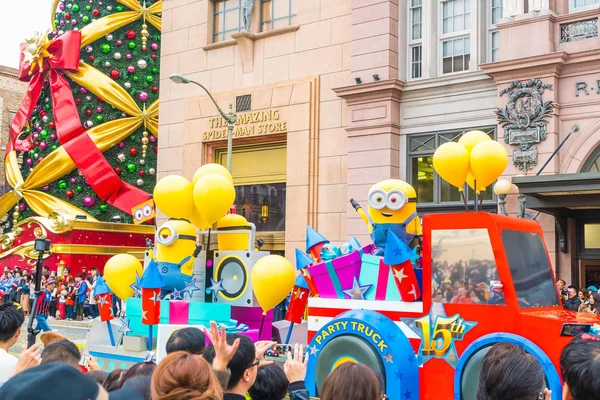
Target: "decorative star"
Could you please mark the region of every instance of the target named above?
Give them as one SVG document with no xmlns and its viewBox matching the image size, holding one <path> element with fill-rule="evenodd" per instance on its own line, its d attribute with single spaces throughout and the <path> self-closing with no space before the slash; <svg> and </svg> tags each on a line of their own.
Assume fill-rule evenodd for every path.
<svg viewBox="0 0 600 400">
<path fill-rule="evenodd" d="M 185 291 L 181 291 L 177 289 L 174 289 L 172 293 L 171 291 L 171 299 L 174 300 L 183 300 L 183 298 L 186 293 Z"/>
<path fill-rule="evenodd" d="M 301 271 L 302 275 L 306 278 L 311 278 L 311 276 L 309 272 L 306 268 L 305 268 L 301 269 Z"/>
<path fill-rule="evenodd" d="M 192 277 L 190 281 L 188 281 L 184 280 L 185 286 L 184 291 L 188 293 L 190 297 L 191 299 L 194 291 L 200 291 L 201 289 L 197 286 L 196 285 L 196 277 Z"/>
<path fill-rule="evenodd" d="M 395 375 L 397 380 L 402 381 L 403 377 L 403 373 L 400 370 L 395 373 Z"/>
<path fill-rule="evenodd" d="M 413 392 L 411 392 L 407 390 L 406 391 L 403 395 L 403 397 L 407 400 L 408 400 L 412 399 L 411 394 Z"/>
<path fill-rule="evenodd" d="M 417 295 L 415 286 L 414 284 L 410 285 L 412 286 L 412 290 L 408 292 L 408 294 L 412 294 L 413 295 L 415 300 L 417 299 Z"/>
<path fill-rule="evenodd" d="M 407 278 L 408 276 L 403 273 L 404 269 L 405 268 L 402 268 L 400 269 L 394 273 L 399 282 L 400 283 L 401 283 L 403 278 Z"/>
<path fill-rule="evenodd" d="M 149 300 L 154 302 L 155 306 L 157 302 L 160 301 L 160 293 L 158 292 L 153 292 L 151 296 L 148 298 Z"/>
<path fill-rule="evenodd" d="M 393 354 L 387 353 L 384 357 L 384 358 L 386 361 L 386 363 L 393 363 Z"/>
<path fill-rule="evenodd" d="M 387 341 L 391 343 L 395 342 L 395 338 L 394 335 L 390 335 L 387 337 Z"/>
<path fill-rule="evenodd" d="M 443 304 L 435 304 L 431 307 L 429 315 L 418 319 L 422 320 L 417 325 L 416 318 L 401 318 L 402 321 L 421 338 L 421 342 L 417 357 L 419 366 L 421 366 L 433 358 L 443 359 L 455 369 L 459 358 L 458 357 L 455 345 L 455 340 L 462 340 L 467 333 L 477 325 L 477 322 L 463 320 L 459 314 L 447 318 Z M 441 332 L 441 336 L 451 343 L 438 343 L 436 348 L 446 348 L 447 350 L 442 354 L 437 353 L 429 347 L 432 345 L 424 342 L 423 336 L 433 337 L 434 332 Z M 423 329 L 428 329 L 427 335 L 424 335 Z"/>
<path fill-rule="evenodd" d="M 309 347 L 310 355 L 312 355 L 316 356 L 317 354 L 320 350 L 321 349 L 318 349 L 316 345 L 314 345 Z"/>
<path fill-rule="evenodd" d="M 147 316 L 146 316 L 148 312 L 146 311 L 142 311 L 142 320 L 146 320 L 147 318 Z"/>
<path fill-rule="evenodd" d="M 131 284 L 130 287 L 133 291 L 134 289 L 134 293 L 133 297 L 136 298 L 141 298 L 141 294 L 140 279 L 138 272 L 136 270 L 136 279 L 135 283 Z"/>
<path fill-rule="evenodd" d="M 351 299 L 360 300 L 365 300 L 364 296 L 367 291 L 373 286 L 372 284 L 364 285 L 360 285 L 357 278 L 355 276 L 354 278 L 353 285 L 352 289 L 345 290 L 343 291 L 346 296 Z"/>
<path fill-rule="evenodd" d="M 106 298 L 106 295 L 99 295 L 98 298 L 98 303 L 100 306 L 104 306 L 109 303 L 108 302 Z M 112 310 L 112 307 L 111 308 Z"/>
<path fill-rule="evenodd" d="M 132 332 L 132 329 L 129 327 L 130 321 L 129 319 L 122 319 L 121 317 L 120 321 L 122 325 L 121 328 L 119 328 L 118 332 L 123 333 L 126 335 L 127 333 Z"/>
<path fill-rule="evenodd" d="M 306 293 L 304 292 L 299 288 L 298 288 L 294 295 L 295 297 L 295 299 L 302 299 L 304 294 Z"/>
<path fill-rule="evenodd" d="M 212 292 L 213 296 L 213 302 L 216 302 L 218 297 L 218 293 L 225 290 L 223 286 L 223 279 L 216 281 L 211 277 L 211 285 L 207 290 L 208 293 Z"/>
</svg>

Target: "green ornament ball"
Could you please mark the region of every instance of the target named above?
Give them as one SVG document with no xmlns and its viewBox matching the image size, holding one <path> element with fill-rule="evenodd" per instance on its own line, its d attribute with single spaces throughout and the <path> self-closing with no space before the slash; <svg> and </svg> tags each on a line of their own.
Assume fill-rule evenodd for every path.
<svg viewBox="0 0 600 400">
<path fill-rule="evenodd" d="M 157 41 L 160 41 L 161 39 L 161 35 L 157 35 L 156 38 Z"/>
<path fill-rule="evenodd" d="M 51 147 L 52 151 L 54 151 L 59 147 L 56 145 L 54 145 Z"/>
<path fill-rule="evenodd" d="M 116 7 L 117 11 L 122 12 L 123 10 L 123 6 L 119 5 Z"/>
<path fill-rule="evenodd" d="M 88 16 L 84 16 L 82 19 L 84 23 L 88 23 L 90 19 Z"/>
<path fill-rule="evenodd" d="M 134 82 L 138 82 L 139 78 L 138 76 L 134 76 L 133 79 Z"/>
<path fill-rule="evenodd" d="M 103 121 L 103 117 L 102 115 L 98 115 L 97 117 L 96 115 L 96 122 L 98 123 L 102 123 Z"/>
<path fill-rule="evenodd" d="M 133 142 L 134 141 L 136 140 L 136 135 L 131 135 L 130 138 Z"/>
<path fill-rule="evenodd" d="M 134 49 L 136 48 L 136 43 L 134 42 L 129 42 L 128 47 L 133 50 Z"/>
<path fill-rule="evenodd" d="M 54 20 L 54 26 L 58 26 L 59 25 L 59 21 L 58 20 Z"/>
<path fill-rule="evenodd" d="M 106 54 L 110 53 L 111 49 L 111 46 L 108 44 L 103 44 L 101 47 L 102 52 Z"/>
<path fill-rule="evenodd" d="M 67 187 L 67 182 L 64 180 L 60 180 L 58 184 L 60 190 L 65 190 Z"/>
<path fill-rule="evenodd" d="M 101 212 L 106 212 L 107 210 L 107 206 L 105 204 L 101 204 L 103 205 L 99 205 L 101 206 L 99 207 Z"/>
<path fill-rule="evenodd" d="M 153 68 L 152 71 L 152 73 L 156 74 L 157 72 L 158 74 L 158 69 L 157 68 Z"/>
<path fill-rule="evenodd" d="M 127 165 L 127 169 L 129 173 L 133 173 L 136 172 L 136 165 L 132 163 L 130 163 Z"/>
<path fill-rule="evenodd" d="M 72 10 L 75 12 L 78 12 L 80 9 L 79 5 L 75 4 L 72 6 Z"/>
<path fill-rule="evenodd" d="M 77 192 L 82 192 L 83 188 L 82 186 L 77 186 L 76 188 Z"/>
<path fill-rule="evenodd" d="M 34 152 L 34 150 L 30 150 L 29 153 L 30 156 L 33 156 Z"/>
<path fill-rule="evenodd" d="M 47 110 L 50 110 L 50 106 L 51 108 L 50 104 L 45 104 L 44 108 Z"/>
<path fill-rule="evenodd" d="M 85 8 L 86 11 L 90 11 L 91 10 L 91 6 L 89 5 L 88 4 Z"/>
<path fill-rule="evenodd" d="M 41 132 L 40 130 L 39 137 L 42 139 L 46 139 L 48 137 L 48 133 L 44 128 Z"/>
<path fill-rule="evenodd" d="M 149 75 L 146 77 L 146 82 L 151 83 L 153 81 L 153 77 Z"/>
</svg>

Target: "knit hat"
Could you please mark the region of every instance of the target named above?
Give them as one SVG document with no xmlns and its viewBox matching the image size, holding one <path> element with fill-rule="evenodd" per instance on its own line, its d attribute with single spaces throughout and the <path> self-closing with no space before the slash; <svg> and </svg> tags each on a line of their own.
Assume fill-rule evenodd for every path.
<svg viewBox="0 0 600 400">
<path fill-rule="evenodd" d="M 46 285 L 56 284 L 54 283 L 57 281 L 53 280 L 55 279 L 49 278 L 46 283 Z"/>
<path fill-rule="evenodd" d="M 599 289 L 595 286 L 591 285 L 593 286 L 589 286 L 587 289 L 588 291 L 590 290 L 596 292 L 598 292 Z"/>
<path fill-rule="evenodd" d="M 50 363 L 31 368 L 18 374 L 0 387 L 0 398 L 4 400 L 20 400 L 24 399 L 31 400 L 59 399 L 64 400 L 99 400 L 103 399 L 118 400 L 143 400 L 143 396 L 133 388 L 120 390 L 108 393 L 95 382 L 73 367 L 63 363 Z"/>
</svg>

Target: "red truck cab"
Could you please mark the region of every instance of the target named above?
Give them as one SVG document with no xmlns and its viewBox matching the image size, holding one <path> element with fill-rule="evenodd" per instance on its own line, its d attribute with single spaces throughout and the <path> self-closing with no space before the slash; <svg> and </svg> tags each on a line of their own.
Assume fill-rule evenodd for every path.
<svg viewBox="0 0 600 400">
<path fill-rule="evenodd" d="M 308 348 L 313 352 L 309 362 L 309 390 L 315 396 L 324 378 L 310 376 L 334 369 L 342 360 L 365 363 L 382 373 L 386 381 L 387 395 L 391 400 L 426 399 L 456 399 L 475 400 L 480 366 L 487 351 L 496 343 L 509 342 L 520 346 L 539 360 L 546 374 L 546 381 L 554 399 L 561 399 L 562 385 L 559 373 L 559 360 L 562 349 L 577 333 L 588 330 L 600 321 L 597 315 L 563 310 L 541 226 L 535 221 L 479 212 L 462 213 L 425 215 L 422 220 L 423 236 L 421 258 L 421 286 L 422 298 L 415 302 L 404 302 L 316 299 L 309 299 L 309 336 L 312 340 Z M 379 352 L 373 342 L 376 337 L 387 338 L 385 351 Z M 347 326 L 360 326 L 362 321 L 366 329 L 362 331 L 342 330 Z"/>
</svg>

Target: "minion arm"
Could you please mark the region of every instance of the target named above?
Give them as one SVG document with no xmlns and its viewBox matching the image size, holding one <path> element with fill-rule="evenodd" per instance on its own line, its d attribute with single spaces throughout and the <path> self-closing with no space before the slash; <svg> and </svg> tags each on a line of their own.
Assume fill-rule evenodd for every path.
<svg viewBox="0 0 600 400">
<path fill-rule="evenodd" d="M 350 199 L 350 202 L 353 207 L 366 224 L 369 225 L 369 221 L 367 216 L 366 214 L 358 202 L 357 203 L 354 199 Z"/>
</svg>

